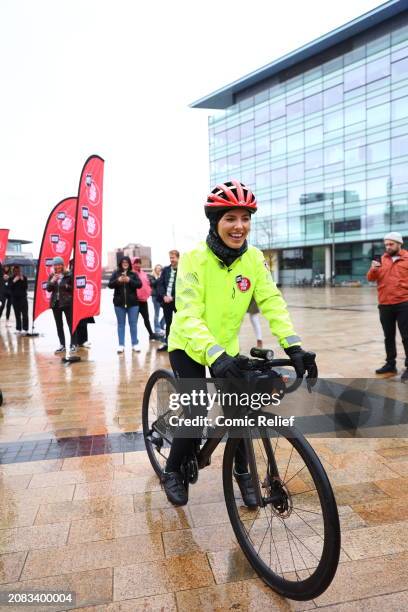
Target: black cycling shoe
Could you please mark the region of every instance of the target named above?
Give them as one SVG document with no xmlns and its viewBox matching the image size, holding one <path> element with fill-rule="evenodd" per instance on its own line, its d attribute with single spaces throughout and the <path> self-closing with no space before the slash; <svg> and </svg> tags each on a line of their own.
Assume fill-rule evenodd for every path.
<svg viewBox="0 0 408 612">
<path fill-rule="evenodd" d="M 251 475 L 248 473 L 237 473 L 234 468 L 234 476 L 238 485 L 245 505 L 249 508 L 254 508 L 258 506 L 254 488 Z"/>
<path fill-rule="evenodd" d="M 164 344 L 156 350 L 159 352 L 163 352 L 168 351 L 168 345 L 166 344 Z"/>
<path fill-rule="evenodd" d="M 186 505 L 188 501 L 188 494 L 183 482 L 183 477 L 181 473 L 177 472 L 163 472 L 162 482 L 167 498 L 173 505 L 178 506 Z"/>
<path fill-rule="evenodd" d="M 383 374 L 388 374 L 393 375 L 397 374 L 397 370 L 395 366 L 387 363 L 385 365 L 375 371 L 375 373 L 380 375 Z"/>
<path fill-rule="evenodd" d="M 402 374 L 401 377 L 401 382 L 406 383 L 408 383 L 408 366 Z"/>
</svg>

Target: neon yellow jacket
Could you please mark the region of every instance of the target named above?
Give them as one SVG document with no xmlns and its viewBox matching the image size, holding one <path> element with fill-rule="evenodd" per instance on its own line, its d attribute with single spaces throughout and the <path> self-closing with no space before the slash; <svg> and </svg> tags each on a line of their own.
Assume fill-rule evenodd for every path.
<svg viewBox="0 0 408 612">
<path fill-rule="evenodd" d="M 216 256 L 204 242 L 197 248 L 182 256 L 179 263 L 176 284 L 176 312 L 173 317 L 168 342 L 170 351 L 178 349 L 184 350 L 192 359 L 201 364 L 210 366 L 223 351 L 234 357 L 239 351 L 239 330 L 253 295 L 261 311 L 268 321 L 271 331 L 278 339 L 283 349 L 300 343 L 300 339 L 295 332 L 284 299 L 272 279 L 261 251 L 252 246 L 228 268 Z"/>
</svg>

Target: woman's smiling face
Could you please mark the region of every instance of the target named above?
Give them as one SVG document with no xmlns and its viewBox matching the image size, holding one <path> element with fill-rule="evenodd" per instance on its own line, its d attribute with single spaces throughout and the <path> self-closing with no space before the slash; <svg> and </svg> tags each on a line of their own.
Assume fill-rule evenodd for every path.
<svg viewBox="0 0 408 612">
<path fill-rule="evenodd" d="M 235 249 L 239 249 L 244 243 L 250 231 L 251 221 L 251 216 L 248 211 L 237 208 L 226 212 L 221 218 L 217 227 L 218 234 L 222 241 L 229 247 Z"/>
</svg>

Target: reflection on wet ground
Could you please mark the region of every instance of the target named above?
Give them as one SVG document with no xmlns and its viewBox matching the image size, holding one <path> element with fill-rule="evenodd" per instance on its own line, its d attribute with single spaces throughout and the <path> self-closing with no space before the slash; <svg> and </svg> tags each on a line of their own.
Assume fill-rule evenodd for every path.
<svg viewBox="0 0 408 612">
<path fill-rule="evenodd" d="M 58 344 L 51 313 L 45 313 L 38 321 L 39 338 L 18 337 L 0 321 L 0 385 L 5 399 L 0 418 L 0 450 L 8 449 L 0 469 L 0 589 L 76 590 L 76 607 L 86 611 L 183 610 L 265 609 L 278 610 L 304 610 L 316 607 L 325 610 L 395 610 L 408 608 L 407 576 L 408 572 L 408 439 L 400 437 L 363 439 L 319 438 L 312 441 L 333 483 L 341 513 L 343 557 L 333 584 L 316 602 L 288 602 L 263 585 L 256 577 L 237 546 L 226 515 L 221 479 L 222 447 L 218 450 L 211 466 L 200 473 L 199 482 L 192 487 L 188 507 L 174 509 L 168 503 L 140 445 L 141 400 L 147 376 L 158 367 L 169 368 L 167 355 L 156 351 L 159 343 L 150 341 L 139 320 L 141 354 L 131 354 L 129 343 L 124 356 L 116 355 L 116 325 L 109 291 L 103 293 L 103 314 L 89 330 L 92 347 L 81 351 L 82 362 L 65 366 L 53 353 Z M 304 346 L 318 352 L 321 375 L 329 379 L 368 378 L 383 361 L 383 345 L 374 290 L 350 289 L 286 289 L 285 294 Z M 404 388 L 396 377 L 387 383 L 387 397 L 404 401 Z M 247 319 L 242 329 L 242 353 L 252 346 L 252 329 Z M 265 344 L 277 348 L 263 320 Z M 69 608 L 65 605 L 46 610 Z"/>
</svg>

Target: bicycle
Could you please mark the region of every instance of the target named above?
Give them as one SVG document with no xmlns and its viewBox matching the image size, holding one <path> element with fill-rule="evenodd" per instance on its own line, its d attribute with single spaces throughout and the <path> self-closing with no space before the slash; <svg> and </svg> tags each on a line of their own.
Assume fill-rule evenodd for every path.
<svg viewBox="0 0 408 612">
<path fill-rule="evenodd" d="M 250 509 L 242 505 L 242 497 L 234 476 L 234 457 L 240 438 L 227 437 L 223 457 L 223 491 L 229 518 L 238 543 L 252 567 L 266 584 L 283 596 L 297 600 L 310 600 L 324 592 L 333 580 L 339 561 L 341 541 L 338 511 L 334 495 L 326 473 L 316 453 L 300 431 L 290 426 L 276 426 L 261 430 L 262 436 L 256 439 L 251 428 L 247 428 L 244 440 L 249 469 L 256 492 L 257 508 Z M 169 394 L 177 392 L 178 381 L 169 370 L 157 370 L 149 378 L 144 392 L 142 414 L 144 440 L 150 461 L 157 475 L 161 479 L 171 442 L 167 418 L 175 412 L 169 409 Z M 197 481 L 199 470 L 209 465 L 213 453 L 226 435 L 228 427 L 219 427 L 183 462 L 182 471 L 186 488 Z M 277 367 L 295 367 L 290 359 L 273 359 L 273 352 L 265 349 L 250 349 L 253 359 L 245 358 L 245 370 L 261 376 Z M 295 391 L 303 382 L 298 375 L 289 386 L 280 373 L 281 396 Z M 270 417 L 272 413 L 258 412 Z"/>
</svg>

